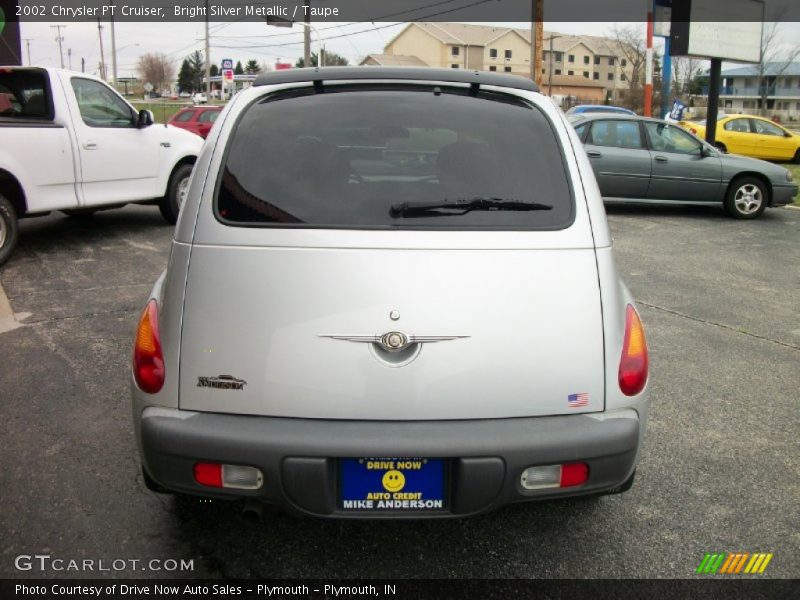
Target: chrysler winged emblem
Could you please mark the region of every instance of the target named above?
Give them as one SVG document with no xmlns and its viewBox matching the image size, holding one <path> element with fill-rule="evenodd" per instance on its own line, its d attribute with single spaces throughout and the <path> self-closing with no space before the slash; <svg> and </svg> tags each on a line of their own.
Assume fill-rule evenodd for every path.
<svg viewBox="0 0 800 600">
<path fill-rule="evenodd" d="M 376 345 L 388 352 L 399 352 L 414 344 L 431 343 L 467 338 L 471 336 L 464 335 L 426 336 L 410 335 L 397 331 L 391 331 L 383 334 L 369 335 L 320 334 L 319 337 L 353 342 L 358 343 L 371 343 Z"/>
</svg>

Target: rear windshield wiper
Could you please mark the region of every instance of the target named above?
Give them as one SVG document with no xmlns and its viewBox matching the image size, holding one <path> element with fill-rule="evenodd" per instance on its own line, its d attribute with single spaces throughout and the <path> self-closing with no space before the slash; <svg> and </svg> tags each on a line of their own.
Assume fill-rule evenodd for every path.
<svg viewBox="0 0 800 600">
<path fill-rule="evenodd" d="M 524 211 L 551 210 L 554 206 L 546 204 L 509 199 L 497 198 L 474 197 L 476 198 L 458 199 L 436 203 L 420 202 L 404 202 L 393 204 L 390 208 L 390 216 L 394 218 L 402 217 L 427 216 L 439 216 L 462 215 L 475 210 L 495 211 Z"/>
</svg>

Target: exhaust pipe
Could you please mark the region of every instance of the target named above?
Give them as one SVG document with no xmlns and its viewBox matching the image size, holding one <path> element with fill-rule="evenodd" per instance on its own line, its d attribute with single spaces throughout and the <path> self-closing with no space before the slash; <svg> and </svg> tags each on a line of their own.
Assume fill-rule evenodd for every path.
<svg viewBox="0 0 800 600">
<path fill-rule="evenodd" d="M 246 501 L 242 511 L 242 515 L 245 519 L 253 521 L 261 521 L 263 516 L 264 506 L 262 502 L 250 499 Z"/>
</svg>

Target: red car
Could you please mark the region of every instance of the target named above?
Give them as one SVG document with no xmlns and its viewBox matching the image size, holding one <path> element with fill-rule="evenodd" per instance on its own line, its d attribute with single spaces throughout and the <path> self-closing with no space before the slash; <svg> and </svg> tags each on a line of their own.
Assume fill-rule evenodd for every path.
<svg viewBox="0 0 800 600">
<path fill-rule="evenodd" d="M 170 118 L 168 124 L 185 129 L 200 136 L 205 139 L 217 118 L 222 110 L 222 106 L 195 106 L 182 109 Z"/>
</svg>

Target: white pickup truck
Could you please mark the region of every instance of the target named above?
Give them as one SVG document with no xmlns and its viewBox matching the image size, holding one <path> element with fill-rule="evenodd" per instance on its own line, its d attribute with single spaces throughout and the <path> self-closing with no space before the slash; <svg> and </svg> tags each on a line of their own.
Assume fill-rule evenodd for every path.
<svg viewBox="0 0 800 600">
<path fill-rule="evenodd" d="M 174 223 L 186 192 L 193 165 L 203 144 L 202 138 L 184 130 L 170 126 L 155 125 L 151 111 L 138 111 L 102 80 L 80 73 L 54 69 L 0 67 L 0 266 L 8 259 L 18 240 L 18 218 L 41 215 L 57 210 L 70 214 L 87 214 L 99 209 L 118 207 L 130 203 L 157 203 L 164 218 Z"/>
</svg>

